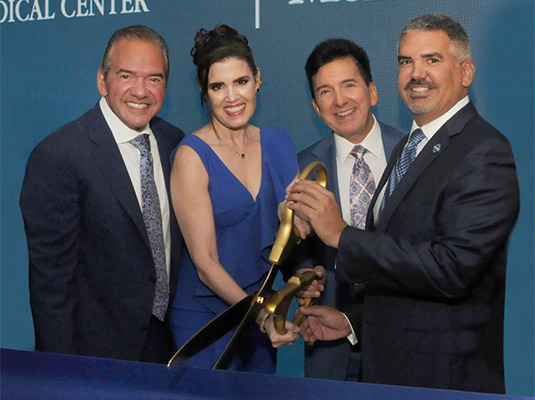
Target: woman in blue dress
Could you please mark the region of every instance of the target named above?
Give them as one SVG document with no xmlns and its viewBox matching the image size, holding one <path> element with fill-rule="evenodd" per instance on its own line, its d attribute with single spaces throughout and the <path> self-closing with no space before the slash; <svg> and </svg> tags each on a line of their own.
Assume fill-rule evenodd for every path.
<svg viewBox="0 0 535 400">
<path fill-rule="evenodd" d="M 282 128 L 260 129 L 248 123 L 256 108 L 256 95 L 261 85 L 260 71 L 256 66 L 246 37 L 226 25 L 217 25 L 213 31 L 202 30 L 196 34 L 192 57 L 197 69 L 202 102 L 208 104 L 212 117 L 209 123 L 183 140 L 176 151 L 171 177 L 171 190 L 174 209 L 187 246 L 182 258 L 177 289 L 169 320 L 177 349 L 208 322 L 224 310 L 260 288 L 270 268 L 268 257 L 278 228 L 277 205 L 285 199 L 285 190 L 298 171 L 296 151 L 288 134 Z M 263 310 L 257 321 L 266 333 L 254 328 L 229 368 L 234 370 L 276 373 L 276 347 L 293 342 L 297 339 L 298 328 L 290 322 L 285 323 L 289 332 L 283 335 L 276 334 L 271 316 L 266 319 Z M 182 365 L 212 369 L 230 339 L 230 333 Z"/>
</svg>

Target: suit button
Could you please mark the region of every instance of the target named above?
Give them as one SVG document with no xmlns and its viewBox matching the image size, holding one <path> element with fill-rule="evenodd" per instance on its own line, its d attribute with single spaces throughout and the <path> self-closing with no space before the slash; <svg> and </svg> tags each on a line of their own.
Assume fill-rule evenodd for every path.
<svg viewBox="0 0 535 400">
<path fill-rule="evenodd" d="M 155 283 L 156 283 L 156 277 L 150 277 L 149 280 L 150 282 Z"/>
<path fill-rule="evenodd" d="M 361 283 L 353 283 L 353 290 L 354 296 L 365 289 L 365 285 Z"/>
</svg>

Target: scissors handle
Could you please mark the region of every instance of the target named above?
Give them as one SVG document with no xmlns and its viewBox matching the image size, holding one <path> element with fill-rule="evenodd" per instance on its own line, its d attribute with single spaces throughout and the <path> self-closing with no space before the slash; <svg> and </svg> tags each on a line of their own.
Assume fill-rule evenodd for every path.
<svg viewBox="0 0 535 400">
<path fill-rule="evenodd" d="M 284 334 L 288 331 L 285 327 L 285 322 L 287 318 L 287 314 L 292 301 L 292 300 L 298 292 L 307 288 L 318 277 L 314 271 L 310 270 L 300 274 L 292 276 L 288 281 L 287 284 L 271 297 L 265 308 L 268 313 L 273 315 L 275 329 L 280 334 Z M 292 322 L 298 325 L 302 322 L 303 316 L 301 313 L 297 313 Z M 309 304 L 311 299 L 305 299 L 305 305 Z"/>
<path fill-rule="evenodd" d="M 298 232 L 294 225 L 294 211 L 286 207 L 285 207 L 277 235 L 270 254 L 269 260 L 272 264 L 279 265 L 284 261 L 291 252 L 293 248 L 300 240 Z M 299 179 L 308 179 L 316 171 L 316 181 L 325 188 L 327 184 L 327 171 L 325 165 L 318 161 L 316 161 L 309 164 L 298 176 Z"/>
</svg>

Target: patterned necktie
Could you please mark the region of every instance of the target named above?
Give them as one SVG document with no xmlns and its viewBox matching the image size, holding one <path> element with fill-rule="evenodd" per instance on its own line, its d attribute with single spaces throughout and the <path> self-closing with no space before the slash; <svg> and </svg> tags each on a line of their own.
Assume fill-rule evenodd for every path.
<svg viewBox="0 0 535 400">
<path fill-rule="evenodd" d="M 366 224 L 366 218 L 370 202 L 376 189 L 374 178 L 370 168 L 363 158 L 367 150 L 360 145 L 356 145 L 350 153 L 355 159 L 353 170 L 350 182 L 350 191 L 349 195 L 350 205 L 350 225 L 360 229 L 364 229 Z"/>
<path fill-rule="evenodd" d="M 167 275 L 165 247 L 164 242 L 160 204 L 156 184 L 154 179 L 153 162 L 148 134 L 142 134 L 129 141 L 140 151 L 140 170 L 142 201 L 142 211 L 145 227 L 147 231 L 156 272 L 156 281 L 155 296 L 152 311 L 153 315 L 163 322 L 169 302 L 169 289 Z"/>
<path fill-rule="evenodd" d="M 402 152 L 400 157 L 398 158 L 387 183 L 380 209 L 379 216 L 384 208 L 387 201 L 392 194 L 397 184 L 399 183 L 413 161 L 416 157 L 417 146 L 425 137 L 421 129 L 418 128 L 412 132 L 409 142 Z"/>
</svg>

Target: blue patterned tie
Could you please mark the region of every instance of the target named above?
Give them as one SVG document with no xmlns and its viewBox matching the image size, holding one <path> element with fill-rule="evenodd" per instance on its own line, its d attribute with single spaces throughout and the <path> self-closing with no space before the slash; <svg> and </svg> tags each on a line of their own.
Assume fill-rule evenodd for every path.
<svg viewBox="0 0 535 400">
<path fill-rule="evenodd" d="M 169 302 L 169 289 L 167 275 L 165 247 L 164 242 L 160 204 L 156 184 L 154 179 L 153 162 L 150 143 L 148 134 L 142 134 L 129 141 L 140 151 L 140 170 L 142 201 L 142 211 L 145 227 L 147 231 L 156 272 L 156 283 L 155 294 L 152 311 L 153 315 L 163 322 Z"/>
<path fill-rule="evenodd" d="M 350 184 L 350 191 L 349 195 L 350 205 L 350 222 L 351 226 L 361 229 L 365 229 L 368 208 L 376 188 L 374 178 L 370 168 L 363 158 L 367 150 L 360 145 L 356 145 L 350 153 L 355 159 Z"/>
<path fill-rule="evenodd" d="M 379 216 L 384 208 L 387 201 L 392 194 L 397 184 L 399 183 L 413 161 L 416 157 L 417 146 L 425 137 L 421 129 L 418 128 L 412 132 L 408 145 L 403 150 L 394 167 L 388 180 L 383 199 L 380 207 Z"/>
</svg>

